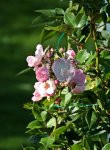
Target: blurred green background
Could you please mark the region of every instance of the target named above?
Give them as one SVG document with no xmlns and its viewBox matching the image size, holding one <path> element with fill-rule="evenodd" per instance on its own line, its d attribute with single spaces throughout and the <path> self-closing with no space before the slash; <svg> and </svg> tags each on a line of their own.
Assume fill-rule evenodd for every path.
<svg viewBox="0 0 110 150">
<path fill-rule="evenodd" d="M 36 18 L 36 14 L 34 10 L 41 9 L 60 7 L 67 7 L 67 0 L 62 1 L 58 0 L 4 0 L 0 0 L 0 150 L 19 150 L 23 148 L 23 144 L 27 143 L 28 139 L 28 135 L 25 134 L 27 124 L 33 119 L 32 114 L 23 108 L 23 104 L 30 101 L 32 96 L 33 89 L 33 85 L 35 81 L 34 71 L 20 76 L 16 76 L 17 73 L 26 68 L 27 68 L 26 57 L 30 55 L 34 54 L 36 44 L 39 44 L 39 39 L 41 28 L 32 26 L 32 21 Z"/>
</svg>

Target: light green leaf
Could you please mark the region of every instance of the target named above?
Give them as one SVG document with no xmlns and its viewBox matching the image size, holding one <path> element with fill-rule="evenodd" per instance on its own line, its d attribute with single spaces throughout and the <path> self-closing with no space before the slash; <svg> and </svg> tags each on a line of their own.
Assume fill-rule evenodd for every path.
<svg viewBox="0 0 110 150">
<path fill-rule="evenodd" d="M 47 128 L 52 128 L 50 127 L 56 126 L 56 121 L 55 117 L 51 118 L 47 123 Z"/>
<path fill-rule="evenodd" d="M 75 18 L 76 18 L 74 14 L 75 13 L 69 12 L 67 13 L 65 13 L 64 18 L 64 22 L 68 25 L 69 25 L 74 28 L 76 24 L 75 22 Z"/>
<path fill-rule="evenodd" d="M 89 58 L 90 54 L 91 53 L 89 53 L 85 50 L 81 50 L 77 53 L 76 58 L 76 60 L 82 64 L 84 62 Z"/>
<path fill-rule="evenodd" d="M 109 40 L 110 38 L 110 32 L 109 32 L 105 30 L 104 29 L 101 33 L 102 37 L 106 39 L 107 40 Z"/>
<path fill-rule="evenodd" d="M 47 111 L 42 111 L 41 114 L 43 121 L 45 121 L 47 116 Z"/>
<path fill-rule="evenodd" d="M 27 128 L 32 129 L 36 129 L 34 128 L 38 129 L 36 128 L 42 128 L 42 124 L 40 123 L 36 120 L 35 120 L 31 122 L 30 122 L 27 127 Z"/>
<path fill-rule="evenodd" d="M 108 143 L 101 149 L 104 150 L 110 150 L 110 143 Z"/>
<path fill-rule="evenodd" d="M 40 142 L 42 144 L 46 147 L 44 148 L 49 148 L 54 142 L 55 141 L 55 137 L 51 136 L 43 138 L 42 138 Z"/>
<path fill-rule="evenodd" d="M 72 145 L 70 150 L 82 150 L 83 149 L 82 146 L 79 145 L 79 144 L 76 144 Z"/>
<path fill-rule="evenodd" d="M 66 106 L 71 100 L 72 94 L 71 93 L 67 93 L 65 96 L 64 106 Z"/>
</svg>

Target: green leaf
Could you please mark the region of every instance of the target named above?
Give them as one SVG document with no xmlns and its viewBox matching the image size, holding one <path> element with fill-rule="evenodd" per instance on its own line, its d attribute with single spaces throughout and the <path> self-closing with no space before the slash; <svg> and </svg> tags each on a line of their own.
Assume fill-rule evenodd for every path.
<svg viewBox="0 0 110 150">
<path fill-rule="evenodd" d="M 72 119 L 73 122 L 80 118 L 81 117 L 79 113 L 74 113 L 68 116 Z"/>
<path fill-rule="evenodd" d="M 51 136 L 43 138 L 42 138 L 40 142 L 42 144 L 46 147 L 44 148 L 49 148 L 55 141 L 55 137 Z"/>
<path fill-rule="evenodd" d="M 90 37 L 90 39 L 89 37 L 84 45 L 84 48 L 88 50 L 87 51 L 91 53 L 92 55 L 95 51 L 95 43 L 93 39 L 93 38 Z"/>
<path fill-rule="evenodd" d="M 16 76 L 24 74 L 30 71 L 31 70 L 33 69 L 31 68 L 27 68 L 25 69 L 24 69 L 15 75 L 18 75 Z"/>
<path fill-rule="evenodd" d="M 106 39 L 107 40 L 109 40 L 110 38 L 110 32 L 105 30 L 104 29 L 101 33 L 102 37 Z"/>
<path fill-rule="evenodd" d="M 89 110 L 86 115 L 85 118 L 88 125 L 89 129 L 95 124 L 98 118 L 97 117 L 96 113 L 94 111 L 90 110 Z"/>
<path fill-rule="evenodd" d="M 74 14 L 75 13 L 69 12 L 67 13 L 65 13 L 64 18 L 64 22 L 68 25 L 69 25 L 74 28 L 76 24 L 75 19 L 76 18 Z"/>
<path fill-rule="evenodd" d="M 66 106 L 71 100 L 72 94 L 71 93 L 67 93 L 65 96 L 64 106 Z"/>
<path fill-rule="evenodd" d="M 70 150 L 82 150 L 83 149 L 81 145 L 77 144 L 73 144 L 75 145 L 72 145 Z"/>
<path fill-rule="evenodd" d="M 110 143 L 108 143 L 101 149 L 104 150 L 110 150 Z"/>
<path fill-rule="evenodd" d="M 43 122 L 44 121 L 46 120 L 47 115 L 47 111 L 42 111 L 41 114 Z"/>
<path fill-rule="evenodd" d="M 52 128 L 50 127 L 56 126 L 56 118 L 54 117 L 50 119 L 47 123 L 47 128 Z"/>
<path fill-rule="evenodd" d="M 48 31 L 44 29 L 43 29 L 41 33 L 40 39 L 41 43 L 46 42 L 44 41 L 48 40 L 54 36 L 55 36 L 56 32 L 57 31 Z"/>
<path fill-rule="evenodd" d="M 35 10 L 35 12 L 42 14 L 45 16 L 50 17 L 55 17 L 56 13 L 55 9 L 43 9 L 41 10 Z"/>
<path fill-rule="evenodd" d="M 30 122 L 27 127 L 27 128 L 32 129 L 34 129 L 37 128 L 35 129 L 42 128 L 42 124 L 40 123 L 36 120 L 35 120 L 31 122 Z"/>
<path fill-rule="evenodd" d="M 95 52 L 92 56 L 91 54 L 85 64 L 88 65 L 96 58 L 96 54 Z"/>
<path fill-rule="evenodd" d="M 65 94 L 64 95 L 68 93 L 68 87 L 64 88 L 61 92 L 61 94 Z"/>
<path fill-rule="evenodd" d="M 89 58 L 90 54 L 91 53 L 89 53 L 85 50 L 81 50 L 77 53 L 76 58 L 76 60 L 82 64 L 83 63 Z"/>
<path fill-rule="evenodd" d="M 59 15 L 64 15 L 64 10 L 61 8 L 55 8 L 56 14 Z"/>
<path fill-rule="evenodd" d="M 23 105 L 25 106 L 22 106 L 26 109 L 31 110 L 33 109 L 33 103 L 29 102 Z"/>
<path fill-rule="evenodd" d="M 87 16 L 83 13 L 79 13 L 76 17 L 76 21 L 75 19 L 76 23 L 76 27 L 79 28 L 83 27 L 86 23 L 87 19 Z"/>
<path fill-rule="evenodd" d="M 69 127 L 65 126 L 63 126 L 58 128 L 51 134 L 54 135 L 58 135 L 59 137 L 60 134 L 64 134 L 64 133 L 67 129 Z"/>
</svg>

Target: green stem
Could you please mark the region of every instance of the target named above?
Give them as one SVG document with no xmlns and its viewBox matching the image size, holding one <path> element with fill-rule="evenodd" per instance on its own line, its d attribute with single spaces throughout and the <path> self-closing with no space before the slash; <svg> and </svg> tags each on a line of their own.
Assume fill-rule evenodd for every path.
<svg viewBox="0 0 110 150">
<path fill-rule="evenodd" d="M 95 23 L 95 19 L 92 15 L 91 20 L 91 35 L 93 38 L 95 43 L 96 53 L 96 68 L 97 76 L 99 76 L 99 55 L 100 53 L 97 42 L 96 30 Z"/>
</svg>

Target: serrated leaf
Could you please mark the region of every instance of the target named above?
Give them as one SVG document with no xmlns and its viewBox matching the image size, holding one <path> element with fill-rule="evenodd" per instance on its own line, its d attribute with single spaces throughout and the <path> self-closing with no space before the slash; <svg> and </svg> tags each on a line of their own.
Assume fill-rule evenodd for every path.
<svg viewBox="0 0 110 150">
<path fill-rule="evenodd" d="M 56 126 L 56 118 L 54 117 L 50 119 L 47 123 L 47 128 L 52 128 L 50 127 Z"/>
</svg>

